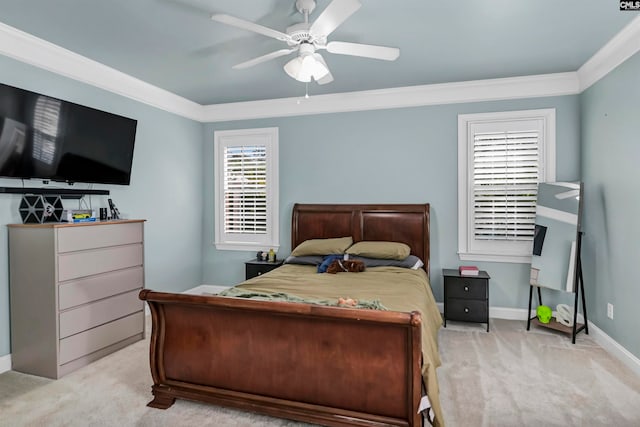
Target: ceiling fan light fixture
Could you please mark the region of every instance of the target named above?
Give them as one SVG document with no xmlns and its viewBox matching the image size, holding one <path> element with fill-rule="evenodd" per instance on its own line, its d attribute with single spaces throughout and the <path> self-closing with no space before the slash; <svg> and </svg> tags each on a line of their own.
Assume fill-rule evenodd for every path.
<svg viewBox="0 0 640 427">
<path fill-rule="evenodd" d="M 285 64 L 284 69 L 287 74 L 292 78 L 298 81 L 305 82 L 309 82 L 311 79 L 311 73 L 303 73 L 302 60 L 300 57 L 296 57 Z"/>
<path fill-rule="evenodd" d="M 307 52 L 302 50 L 299 56 L 289 61 L 284 67 L 285 72 L 295 80 L 303 82 L 310 82 L 312 77 L 316 81 L 329 74 L 329 70 L 326 64 L 320 55 L 312 52 L 314 51 Z"/>
</svg>

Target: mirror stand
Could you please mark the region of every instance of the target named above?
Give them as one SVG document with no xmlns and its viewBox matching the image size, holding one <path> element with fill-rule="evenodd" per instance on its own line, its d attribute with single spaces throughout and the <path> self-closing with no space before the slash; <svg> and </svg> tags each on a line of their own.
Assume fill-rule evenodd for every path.
<svg viewBox="0 0 640 427">
<path fill-rule="evenodd" d="M 588 336 L 588 324 L 582 271 L 581 260 L 581 244 L 583 232 L 579 231 L 577 235 L 576 250 L 576 266 L 573 279 L 574 304 L 573 311 L 573 323 L 572 327 L 566 326 L 558 322 L 553 317 L 549 323 L 541 323 L 536 316 L 531 317 L 531 310 L 533 295 L 533 288 L 537 287 L 538 301 L 539 305 L 542 305 L 541 291 L 539 286 L 530 284 L 528 311 L 527 331 L 530 330 L 531 322 L 535 325 L 556 330 L 564 333 L 571 334 L 572 338 L 572 344 L 575 344 L 576 335 L 583 330 Z M 581 295 L 582 309 L 584 320 L 584 324 L 578 324 L 577 319 L 579 294 Z"/>
</svg>

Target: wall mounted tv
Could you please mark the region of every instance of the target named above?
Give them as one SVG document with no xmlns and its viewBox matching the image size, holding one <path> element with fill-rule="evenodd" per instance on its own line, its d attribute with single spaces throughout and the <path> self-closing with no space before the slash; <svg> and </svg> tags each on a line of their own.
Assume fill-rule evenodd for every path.
<svg viewBox="0 0 640 427">
<path fill-rule="evenodd" d="M 137 121 L 131 119 L 0 83 L 0 177 L 49 180 L 56 181 L 129 185 L 130 180 Z"/>
</svg>

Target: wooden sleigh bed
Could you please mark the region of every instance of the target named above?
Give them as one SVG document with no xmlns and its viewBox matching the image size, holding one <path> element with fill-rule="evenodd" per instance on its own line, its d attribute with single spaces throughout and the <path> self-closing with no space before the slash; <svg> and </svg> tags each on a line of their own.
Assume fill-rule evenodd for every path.
<svg viewBox="0 0 640 427">
<path fill-rule="evenodd" d="M 435 425 L 442 425 L 435 370 L 440 360 L 423 360 L 423 314 L 417 311 L 405 312 L 356 309 L 287 302 L 260 301 L 214 296 L 165 293 L 143 290 L 139 297 L 148 302 L 152 315 L 150 358 L 154 397 L 149 406 L 162 409 L 169 408 L 177 398 L 207 402 L 280 417 L 330 426 L 420 426 L 424 422 L 418 410 L 425 388 L 435 411 Z M 411 248 L 411 253 L 424 261 L 424 269 L 429 272 L 429 205 L 313 205 L 295 204 L 292 217 L 292 248 L 309 239 L 351 236 L 355 242 L 363 240 L 404 242 Z"/>
</svg>

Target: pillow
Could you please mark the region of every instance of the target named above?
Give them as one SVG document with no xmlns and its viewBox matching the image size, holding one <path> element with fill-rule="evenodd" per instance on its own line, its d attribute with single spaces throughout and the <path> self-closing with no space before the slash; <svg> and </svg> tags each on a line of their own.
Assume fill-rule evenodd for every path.
<svg viewBox="0 0 640 427">
<path fill-rule="evenodd" d="M 353 243 L 352 236 L 347 237 L 322 239 L 313 239 L 307 240 L 298 245 L 291 253 L 291 256 L 299 257 L 300 256 L 320 255 L 337 254 L 342 254 Z"/>
<path fill-rule="evenodd" d="M 316 266 L 321 264 L 323 261 L 323 256 L 317 255 L 313 255 L 309 256 L 300 256 L 298 257 L 294 256 L 290 256 L 285 259 L 284 263 L 287 264 L 310 265 Z"/>
<path fill-rule="evenodd" d="M 372 241 L 362 241 L 354 244 L 347 249 L 346 253 L 352 255 L 356 255 L 371 258 L 401 260 L 406 259 L 410 254 L 410 247 L 404 243 L 394 242 Z"/>
<path fill-rule="evenodd" d="M 358 260 L 364 262 L 366 268 L 372 267 L 387 266 L 392 266 L 412 269 L 416 270 L 422 267 L 424 264 L 418 256 L 410 255 L 403 260 L 396 260 L 386 259 L 372 258 L 356 256 L 349 256 L 349 259 Z"/>
</svg>

